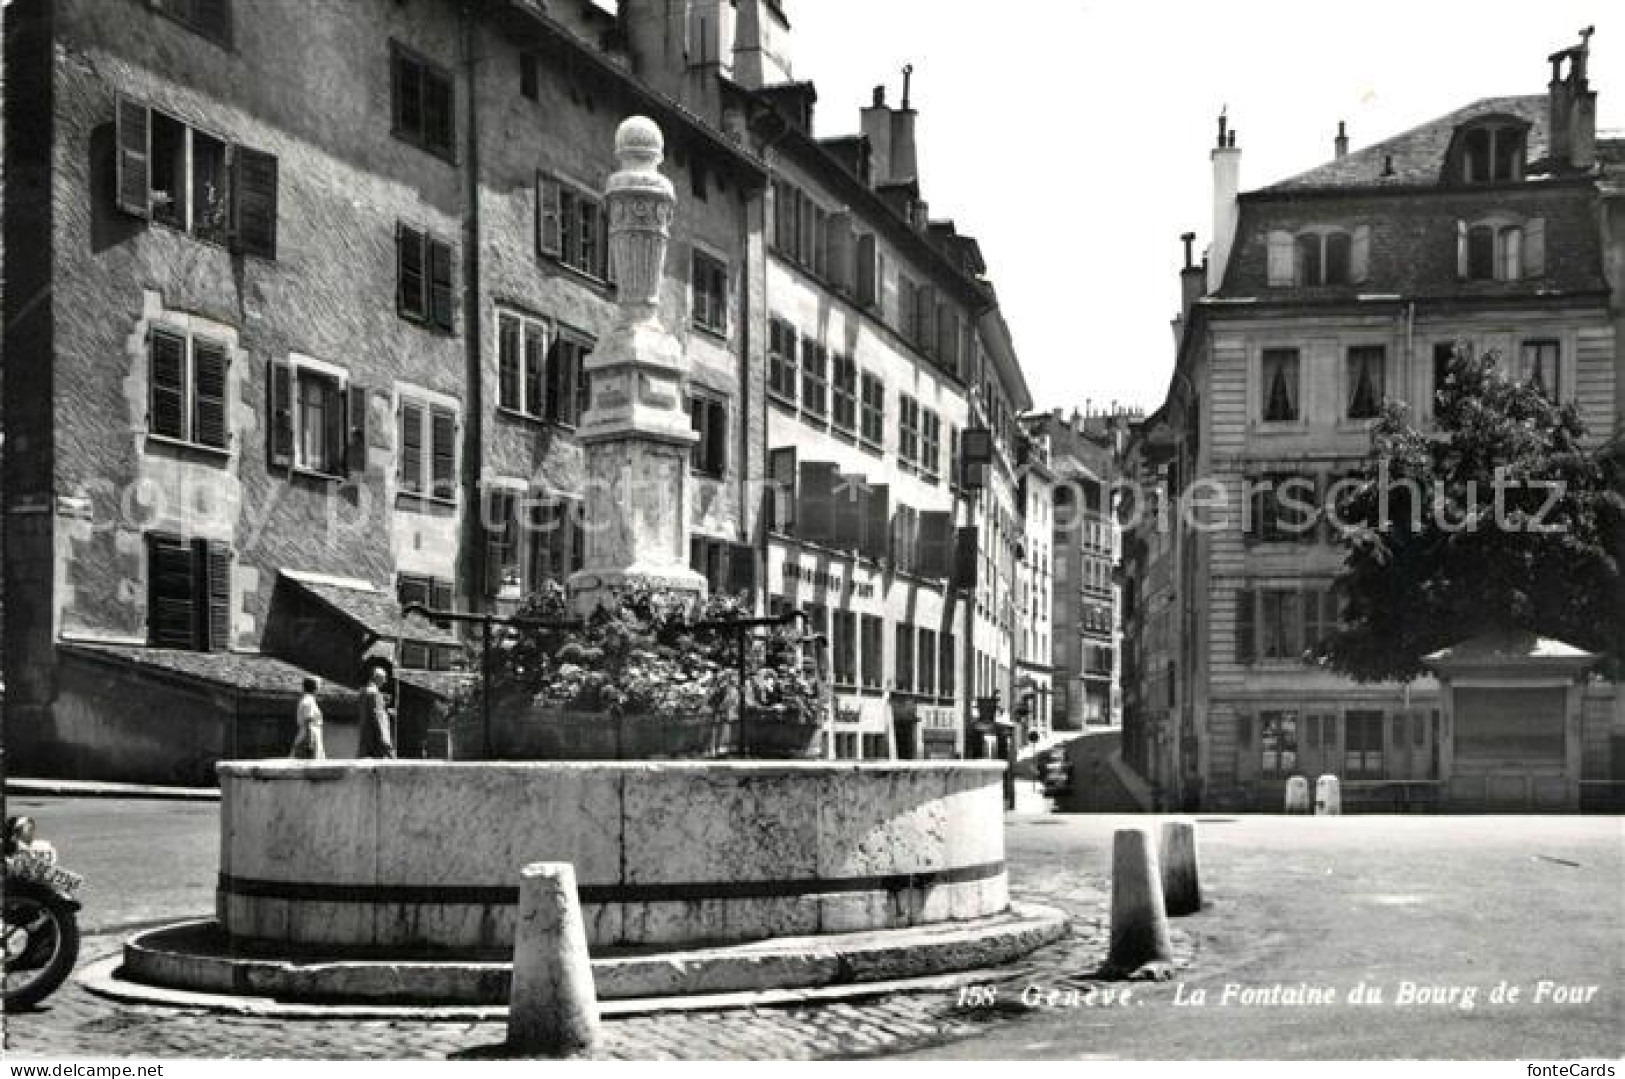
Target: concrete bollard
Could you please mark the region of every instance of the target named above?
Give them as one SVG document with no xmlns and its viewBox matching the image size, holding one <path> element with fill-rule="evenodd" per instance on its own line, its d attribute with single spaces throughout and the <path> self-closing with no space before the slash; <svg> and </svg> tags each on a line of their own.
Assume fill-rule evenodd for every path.
<svg viewBox="0 0 1625 1079">
<path fill-rule="evenodd" d="M 1113 851 L 1110 945 L 1105 970 L 1108 974 L 1129 975 L 1153 965 L 1152 976 L 1165 977 L 1171 969 L 1172 950 L 1158 862 L 1149 834 L 1143 829 L 1116 830 Z"/>
<path fill-rule="evenodd" d="M 1289 814 L 1306 814 L 1310 811 L 1308 781 L 1304 776 L 1293 776 L 1287 782 L 1285 792 L 1285 812 Z"/>
<path fill-rule="evenodd" d="M 519 910 L 516 926 L 508 1026 L 508 1048 L 518 1053 L 562 1058 L 587 1055 L 596 1045 L 599 1021 L 596 994 L 573 867 L 567 863 L 534 863 L 521 869 Z"/>
<path fill-rule="evenodd" d="M 1166 913 L 1170 918 L 1199 913 L 1202 908 L 1202 900 L 1195 823 L 1188 821 L 1168 821 L 1162 825 L 1159 858 Z"/>
<path fill-rule="evenodd" d="M 1315 815 L 1341 815 L 1340 789 L 1340 783 L 1337 777 L 1331 774 L 1323 774 L 1316 780 L 1315 797 Z"/>
</svg>

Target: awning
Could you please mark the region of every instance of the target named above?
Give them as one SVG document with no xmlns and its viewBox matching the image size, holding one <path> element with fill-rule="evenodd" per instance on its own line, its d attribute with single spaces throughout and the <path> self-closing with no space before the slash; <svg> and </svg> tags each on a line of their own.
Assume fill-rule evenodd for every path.
<svg viewBox="0 0 1625 1079">
<path fill-rule="evenodd" d="M 460 645 L 460 639 L 451 631 L 437 626 L 419 615 L 405 617 L 396 599 L 377 590 L 324 581 L 283 571 L 281 575 L 293 589 L 376 638 L 393 640 L 398 637 L 431 644 Z"/>
</svg>

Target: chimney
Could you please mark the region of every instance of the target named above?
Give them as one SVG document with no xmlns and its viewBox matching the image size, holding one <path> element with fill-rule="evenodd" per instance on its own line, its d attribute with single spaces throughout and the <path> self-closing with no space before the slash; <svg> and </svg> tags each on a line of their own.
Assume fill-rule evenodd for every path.
<svg viewBox="0 0 1625 1079">
<path fill-rule="evenodd" d="M 1336 159 L 1341 159 L 1347 155 L 1348 149 L 1348 138 L 1346 134 L 1345 122 L 1339 120 L 1337 134 L 1334 140 L 1334 151 Z"/>
<path fill-rule="evenodd" d="M 884 85 L 874 87 L 872 104 L 861 111 L 862 130 L 870 145 L 871 181 L 877 185 L 891 180 L 893 123 L 891 109 L 886 102 L 886 91 Z"/>
<path fill-rule="evenodd" d="M 1590 89 L 1587 74 L 1589 42 L 1595 27 L 1588 27 L 1580 32 L 1581 41 L 1579 45 L 1553 53 L 1548 59 L 1552 66 L 1552 76 L 1549 85 L 1549 155 L 1557 165 L 1586 171 L 1595 164 L 1596 94 Z M 1570 64 L 1566 78 L 1562 68 L 1565 60 Z"/>
<path fill-rule="evenodd" d="M 732 71 L 734 80 L 745 89 L 757 90 L 766 84 L 764 58 L 764 48 L 761 6 L 762 0 L 737 0 Z"/>
<path fill-rule="evenodd" d="M 1181 320 L 1186 319 L 1195 301 L 1205 293 L 1206 277 L 1205 267 L 1194 262 L 1193 244 L 1196 237 L 1194 232 L 1185 232 L 1181 237 L 1184 247 L 1184 265 L 1180 272 L 1181 294 Z"/>
<path fill-rule="evenodd" d="M 911 64 L 903 67 L 903 94 L 901 107 L 891 115 L 892 137 L 890 171 L 889 179 L 894 182 L 900 182 L 918 179 L 916 139 L 916 114 L 911 105 L 911 81 L 913 69 Z"/>
<path fill-rule="evenodd" d="M 1207 292 L 1216 292 L 1222 283 L 1233 244 L 1239 216 L 1238 202 L 1240 150 L 1235 147 L 1236 132 L 1229 129 L 1226 115 L 1222 111 L 1218 121 L 1218 142 L 1211 154 L 1213 173 L 1213 233 L 1212 252 L 1207 277 Z"/>
</svg>

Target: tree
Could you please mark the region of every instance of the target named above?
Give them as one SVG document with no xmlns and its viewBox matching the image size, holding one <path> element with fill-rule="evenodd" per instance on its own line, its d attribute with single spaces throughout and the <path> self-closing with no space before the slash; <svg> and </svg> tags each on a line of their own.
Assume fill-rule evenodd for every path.
<svg viewBox="0 0 1625 1079">
<path fill-rule="evenodd" d="M 1495 352 L 1474 357 L 1459 344 L 1435 403 L 1436 431 L 1417 428 L 1402 403 L 1386 402 L 1372 433 L 1373 460 L 1333 506 L 1348 554 L 1336 585 L 1343 602 L 1339 628 L 1319 647 L 1319 660 L 1359 681 L 1409 680 L 1425 673 L 1422 656 L 1489 631 L 1526 631 L 1604 654 L 1606 671 L 1616 675 L 1625 667 L 1625 457 L 1618 435 L 1599 453 L 1584 448 L 1585 427 L 1574 405 L 1555 405 L 1536 381 L 1523 382 L 1501 374 Z"/>
</svg>

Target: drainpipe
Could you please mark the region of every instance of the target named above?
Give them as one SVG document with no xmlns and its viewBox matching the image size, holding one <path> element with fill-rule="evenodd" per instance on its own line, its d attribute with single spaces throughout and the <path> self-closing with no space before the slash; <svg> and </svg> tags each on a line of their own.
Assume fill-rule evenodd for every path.
<svg viewBox="0 0 1625 1079">
<path fill-rule="evenodd" d="M 487 579 L 482 526 L 483 510 L 480 487 L 484 422 L 480 256 L 480 168 L 478 126 L 478 20 L 476 6 L 465 1 L 460 10 L 466 82 L 465 103 L 465 159 L 463 173 L 466 206 L 462 247 L 462 264 L 464 281 L 463 326 L 465 346 L 465 405 L 463 424 L 461 482 L 464 494 L 462 555 L 459 559 L 458 574 L 466 584 L 470 610 L 485 609 L 483 582 Z"/>
</svg>

